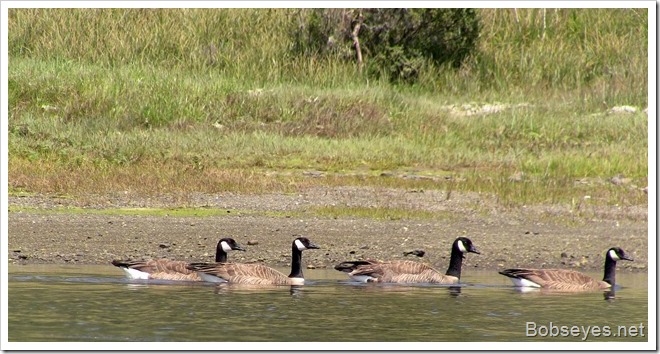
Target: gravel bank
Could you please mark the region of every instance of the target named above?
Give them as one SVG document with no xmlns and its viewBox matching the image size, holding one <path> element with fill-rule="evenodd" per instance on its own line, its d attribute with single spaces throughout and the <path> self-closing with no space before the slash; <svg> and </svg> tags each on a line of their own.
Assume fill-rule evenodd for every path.
<svg viewBox="0 0 660 354">
<path fill-rule="evenodd" d="M 635 262 L 619 262 L 623 271 L 647 271 L 648 219 L 646 206 L 622 208 L 616 206 L 586 208 L 579 217 L 564 206 L 538 206 L 513 210 L 499 207 L 495 201 L 473 193 L 460 195 L 454 191 L 449 199 L 443 191 L 430 191 L 343 187 L 330 189 L 315 188 L 296 194 L 237 195 L 233 194 L 188 196 L 186 206 L 208 207 L 228 210 L 226 215 L 207 217 L 139 216 L 116 216 L 80 213 L 47 212 L 74 206 L 92 209 L 115 208 L 181 207 L 181 200 L 173 198 L 141 198 L 124 194 L 76 199 L 49 196 L 9 197 L 9 205 L 16 210 L 9 213 L 9 262 L 17 264 L 107 264 L 114 259 L 170 258 L 191 261 L 213 261 L 216 240 L 223 237 L 233 237 L 249 251 L 230 253 L 230 261 L 261 262 L 275 266 L 286 266 L 289 262 L 291 240 L 297 235 L 307 236 L 323 249 L 306 251 L 303 260 L 306 266 L 320 268 L 331 267 L 337 262 L 365 257 L 380 259 L 402 259 L 404 250 L 425 249 L 425 259 L 443 269 L 447 266 L 451 242 L 458 236 L 470 237 L 482 254 L 467 256 L 465 267 L 492 270 L 508 267 L 557 267 L 590 270 L 602 269 L 604 251 L 611 246 L 620 246 L 634 257 Z M 355 207 L 387 207 L 440 212 L 442 220 L 379 220 L 346 217 L 322 218 L 303 213 L 311 207 L 329 205 Z M 21 208 L 37 208 L 40 212 L 22 211 Z M 278 216 L 271 216 L 264 211 L 277 212 Z"/>
</svg>

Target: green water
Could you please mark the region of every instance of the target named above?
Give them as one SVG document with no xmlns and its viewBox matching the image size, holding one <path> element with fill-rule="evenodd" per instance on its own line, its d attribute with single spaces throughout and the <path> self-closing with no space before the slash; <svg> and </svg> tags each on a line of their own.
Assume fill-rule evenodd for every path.
<svg viewBox="0 0 660 354">
<path fill-rule="evenodd" d="M 302 287 L 276 287 L 260 288 L 226 285 L 145 283 L 125 280 L 121 271 L 111 266 L 10 266 L 8 282 L 8 342 L 56 341 L 61 342 L 160 342 L 165 341 L 188 342 L 385 342 L 582 341 L 585 335 L 552 336 L 551 331 L 560 332 L 562 326 L 590 326 L 609 327 L 613 333 L 606 337 L 587 334 L 586 341 L 648 341 L 647 274 L 617 274 L 617 280 L 622 287 L 613 299 L 606 300 L 602 293 L 593 293 L 565 295 L 517 292 L 507 279 L 494 272 L 466 271 L 461 288 L 425 285 L 414 286 L 359 284 L 348 281 L 343 274 L 332 270 L 305 270 L 307 284 Z M 636 337 L 618 335 L 618 326 L 625 326 L 628 333 L 635 326 Z"/>
</svg>

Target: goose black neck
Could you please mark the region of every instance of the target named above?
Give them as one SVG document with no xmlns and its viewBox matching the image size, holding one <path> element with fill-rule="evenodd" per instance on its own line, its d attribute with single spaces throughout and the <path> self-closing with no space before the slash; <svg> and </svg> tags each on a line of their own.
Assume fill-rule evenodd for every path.
<svg viewBox="0 0 660 354">
<path fill-rule="evenodd" d="M 604 276 L 603 280 L 611 285 L 611 287 L 614 287 L 615 283 L 615 281 L 616 261 L 612 259 L 607 255 L 605 261 L 604 272 Z"/>
<path fill-rule="evenodd" d="M 452 247 L 452 249 L 449 266 L 447 270 L 446 275 L 455 277 L 460 279 L 462 265 L 463 257 L 463 253 L 456 247 Z"/>
<path fill-rule="evenodd" d="M 223 263 L 227 262 L 227 254 L 224 250 L 221 243 L 218 243 L 216 251 L 215 262 L 219 262 Z"/>
<path fill-rule="evenodd" d="M 301 251 L 297 248 L 295 244 L 292 247 L 291 272 L 289 276 L 289 278 L 301 278 L 303 277 L 302 266 L 302 251 Z"/>
</svg>

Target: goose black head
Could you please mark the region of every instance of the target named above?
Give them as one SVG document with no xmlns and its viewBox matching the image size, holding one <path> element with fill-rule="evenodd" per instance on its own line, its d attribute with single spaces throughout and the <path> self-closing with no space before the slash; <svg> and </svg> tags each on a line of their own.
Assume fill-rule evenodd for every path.
<svg viewBox="0 0 660 354">
<path fill-rule="evenodd" d="M 320 247 L 311 242 L 308 238 L 304 237 L 297 237 L 293 242 L 293 247 L 299 249 L 297 250 L 302 251 L 308 249 L 319 249 Z"/>
<path fill-rule="evenodd" d="M 606 257 L 614 261 L 624 260 L 633 261 L 633 259 L 629 257 L 625 254 L 624 250 L 618 247 L 611 247 L 607 252 Z"/>
<path fill-rule="evenodd" d="M 454 241 L 453 248 L 457 249 L 459 251 L 463 254 L 468 253 L 472 253 L 481 254 L 473 244 L 471 240 L 465 237 L 459 237 Z"/>
<path fill-rule="evenodd" d="M 242 251 L 246 251 L 245 249 L 232 238 L 222 238 L 218 243 L 217 248 L 221 248 L 224 252 L 228 252 L 234 250 Z"/>
</svg>

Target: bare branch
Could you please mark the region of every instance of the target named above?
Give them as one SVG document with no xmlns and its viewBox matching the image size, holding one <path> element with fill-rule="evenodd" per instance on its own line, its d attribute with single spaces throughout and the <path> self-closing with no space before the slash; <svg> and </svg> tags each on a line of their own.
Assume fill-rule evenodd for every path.
<svg viewBox="0 0 660 354">
<path fill-rule="evenodd" d="M 360 28 L 363 22 L 363 16 L 361 10 L 359 13 L 352 32 L 351 37 L 353 41 L 356 52 L 358 67 L 359 71 L 362 72 L 363 61 L 360 46 L 358 35 L 360 30 Z"/>
</svg>

